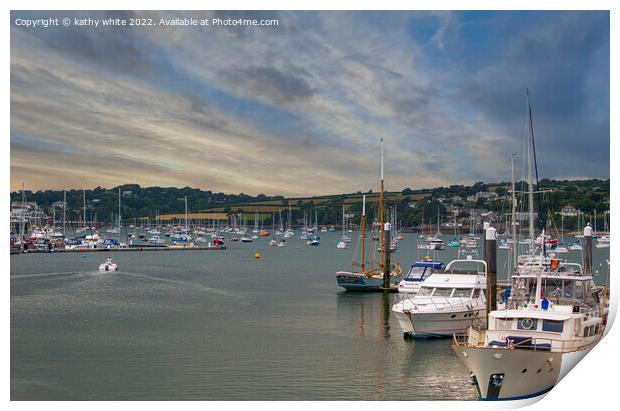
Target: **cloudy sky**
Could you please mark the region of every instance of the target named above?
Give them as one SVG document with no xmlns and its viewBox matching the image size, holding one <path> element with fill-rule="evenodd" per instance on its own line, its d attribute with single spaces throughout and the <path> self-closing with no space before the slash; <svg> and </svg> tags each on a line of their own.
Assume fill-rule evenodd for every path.
<svg viewBox="0 0 620 411">
<path fill-rule="evenodd" d="M 378 139 L 385 138 L 386 188 L 393 190 L 507 180 L 510 154 L 515 151 L 523 164 L 526 111 L 525 88 L 530 87 L 540 171 L 543 177 L 562 178 L 609 177 L 609 15 L 605 12 L 236 12 L 78 12 L 12 12 L 11 19 L 11 189 L 26 185 L 29 189 L 110 186 L 132 182 L 147 186 L 191 186 L 215 191 L 296 195 L 340 193 L 374 188 L 378 175 Z M 279 19 L 277 27 L 71 27 L 25 28 L 14 23 L 17 18 L 51 17 L 116 17 L 175 18 L 253 17 Z"/>
</svg>

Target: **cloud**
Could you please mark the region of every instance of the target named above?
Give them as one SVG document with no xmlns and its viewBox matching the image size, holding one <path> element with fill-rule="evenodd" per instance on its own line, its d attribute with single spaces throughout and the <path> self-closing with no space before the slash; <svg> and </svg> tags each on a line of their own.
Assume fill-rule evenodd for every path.
<svg viewBox="0 0 620 411">
<path fill-rule="evenodd" d="M 272 101 L 279 105 L 289 104 L 301 99 L 309 98 L 315 93 L 303 78 L 287 74 L 273 68 L 267 67 L 240 67 L 220 72 L 218 75 L 231 89 L 241 93 L 250 98 L 257 98 Z"/>
<path fill-rule="evenodd" d="M 47 186 L 94 186 L 134 182 L 145 185 L 190 185 L 216 191 L 300 195 L 364 190 L 375 187 L 378 171 L 378 138 L 386 139 L 386 172 L 388 188 L 424 187 L 506 179 L 509 154 L 521 151 L 525 120 L 525 87 L 530 87 L 542 176 L 560 178 L 566 176 L 609 177 L 609 14 L 594 12 L 531 13 L 321 12 L 167 12 L 141 11 L 126 15 L 154 19 L 193 16 L 200 18 L 276 18 L 281 23 L 275 27 L 144 28 L 31 30 L 11 27 L 11 185 Z M 108 16 L 101 12 L 87 12 L 92 18 Z M 27 12 L 28 17 L 43 17 L 47 13 Z"/>
</svg>

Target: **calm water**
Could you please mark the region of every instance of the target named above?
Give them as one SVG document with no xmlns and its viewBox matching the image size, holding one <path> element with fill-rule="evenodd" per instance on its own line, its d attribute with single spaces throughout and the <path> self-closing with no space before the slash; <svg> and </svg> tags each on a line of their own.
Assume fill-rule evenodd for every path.
<svg viewBox="0 0 620 411">
<path fill-rule="evenodd" d="M 113 273 L 96 272 L 106 253 L 35 254 L 11 256 L 11 399 L 45 400 L 355 400 L 476 399 L 474 387 L 469 384 L 468 373 L 450 349 L 451 340 L 405 341 L 390 308 L 395 295 L 347 293 L 335 285 L 335 271 L 349 268 L 352 251 L 335 249 L 337 233 L 322 233 L 322 245 L 314 249 L 298 238 L 290 240 L 286 248 L 269 247 L 263 238 L 249 244 L 228 242 L 228 251 L 181 251 L 113 253 L 121 271 Z M 402 241 L 398 258 L 404 266 L 418 257 L 415 234 Z M 608 250 L 595 249 L 595 269 L 609 257 Z M 598 284 L 607 282 L 607 269 L 604 263 L 596 280 Z M 455 254 L 453 250 L 437 253 L 447 263 Z M 580 253 L 572 252 L 568 259 L 579 261 Z M 253 258 L 255 250 L 263 254 L 261 261 Z M 499 249 L 501 271 L 505 251 Z"/>
</svg>

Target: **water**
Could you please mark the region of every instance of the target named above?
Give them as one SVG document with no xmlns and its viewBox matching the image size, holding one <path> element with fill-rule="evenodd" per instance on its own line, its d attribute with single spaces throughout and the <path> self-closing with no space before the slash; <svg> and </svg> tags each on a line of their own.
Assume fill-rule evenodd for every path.
<svg viewBox="0 0 620 411">
<path fill-rule="evenodd" d="M 476 399 L 475 388 L 469 384 L 468 372 L 450 349 L 451 340 L 405 341 L 390 308 L 396 295 L 345 292 L 335 285 L 335 271 L 349 268 L 352 250 L 335 249 L 338 233 L 321 233 L 321 247 L 309 247 L 297 237 L 288 241 L 286 247 L 269 247 L 264 238 L 248 244 L 229 242 L 226 251 L 181 251 L 113 253 L 121 272 L 99 273 L 96 268 L 107 257 L 105 253 L 36 254 L 11 256 L 11 400 L 393 400 Z M 415 235 L 411 234 L 402 243 L 397 257 L 405 266 L 418 257 Z M 595 249 L 595 267 L 608 256 L 608 250 Z M 445 263 L 456 253 L 453 249 L 437 253 Z M 263 254 L 259 261 L 252 258 L 257 250 Z M 499 250 L 500 268 L 505 251 Z M 607 281 L 601 273 L 598 283 Z M 577 259 L 578 252 L 568 256 Z"/>
</svg>

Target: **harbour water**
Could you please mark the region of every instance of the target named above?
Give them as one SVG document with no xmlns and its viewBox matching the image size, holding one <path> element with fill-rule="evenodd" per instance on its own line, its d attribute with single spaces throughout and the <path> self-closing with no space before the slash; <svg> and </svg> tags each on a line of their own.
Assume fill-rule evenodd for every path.
<svg viewBox="0 0 620 411">
<path fill-rule="evenodd" d="M 249 244 L 227 242 L 227 251 L 185 251 L 113 253 L 113 258 L 119 265 L 119 272 L 103 273 L 96 271 L 106 253 L 74 253 L 11 255 L 11 400 L 473 400 L 477 398 L 466 369 L 450 349 L 451 339 L 405 341 L 390 308 L 397 295 L 345 292 L 335 284 L 335 271 L 350 268 L 352 249 L 342 250 L 335 247 L 339 233 L 321 233 L 321 247 L 309 247 L 297 236 L 287 241 L 287 247 L 270 247 L 263 237 Z M 404 269 L 424 253 L 416 249 L 417 234 L 406 234 L 396 255 Z M 595 283 L 607 284 L 609 249 L 594 249 Z M 498 250 L 499 279 L 506 278 L 505 268 L 506 250 Z M 456 256 L 456 249 L 437 252 L 437 258 L 446 263 Z M 559 256 L 579 263 L 580 251 Z M 258 250 L 263 258 L 253 259 Z"/>
</svg>

